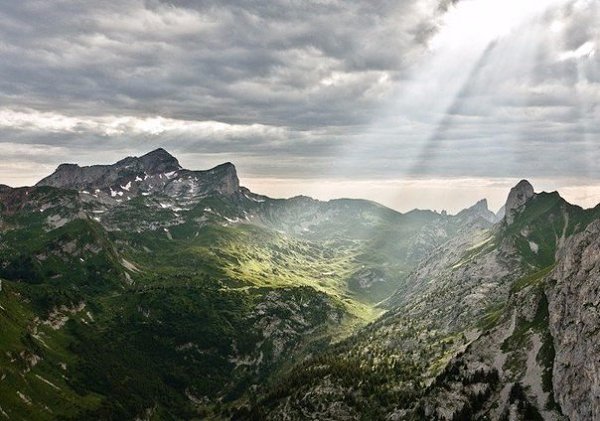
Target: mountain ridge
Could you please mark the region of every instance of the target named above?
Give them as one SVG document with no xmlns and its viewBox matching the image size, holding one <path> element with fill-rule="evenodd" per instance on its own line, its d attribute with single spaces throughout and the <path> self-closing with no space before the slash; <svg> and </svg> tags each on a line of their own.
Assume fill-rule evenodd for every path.
<svg viewBox="0 0 600 421">
<path fill-rule="evenodd" d="M 186 170 L 165 150 L 155 150 L 141 157 L 127 157 L 112 165 L 83 167 L 68 163 L 33 187 L 0 189 L 0 409 L 11 418 L 48 419 L 126 419 L 156 417 L 160 419 L 304 419 L 451 419 L 474 417 L 529 419 L 532 413 L 547 419 L 562 419 L 560 406 L 576 416 L 596 411 L 581 387 L 569 387 L 581 372 L 570 368 L 570 353 L 591 349 L 591 340 L 570 346 L 571 326 L 556 319 L 557 309 L 569 309 L 569 280 L 575 281 L 585 296 L 594 284 L 578 275 L 580 256 L 592 256 L 600 208 L 586 209 L 567 203 L 558 193 L 536 193 L 529 182 L 522 180 L 510 190 L 503 219 L 489 210 L 485 198 L 455 215 L 419 210 L 401 213 L 371 201 L 352 199 L 321 201 L 304 196 L 275 200 L 240 186 L 234 164 L 226 163 L 204 171 Z M 580 314 L 575 311 L 566 313 L 576 323 Z"/>
<path fill-rule="evenodd" d="M 232 162 L 225 162 L 206 170 L 192 170 L 183 168 L 175 157 L 163 148 L 158 148 L 140 156 L 129 156 L 111 164 L 96 164 L 83 167 L 73 163 L 60 163 L 54 172 L 38 181 L 34 186 L 48 186 L 80 190 L 99 189 L 104 190 L 111 187 L 116 189 L 130 182 L 135 183 L 140 176 L 152 175 L 175 172 L 183 174 L 206 174 L 220 172 L 230 177 L 233 188 L 229 189 L 230 193 L 242 187 L 244 193 L 266 197 L 252 192 L 248 189 L 240 186 L 236 168 Z M 486 212 L 485 218 L 491 221 L 497 220 L 488 212 L 487 199 L 484 198 L 456 213 L 455 215 L 468 210 Z M 412 212 L 428 212 L 429 210 L 416 208 L 406 212 L 399 212 L 375 201 L 366 199 L 352 199 L 341 197 L 328 200 L 324 202 L 351 200 L 364 201 L 403 214 L 408 214 Z M 305 195 L 299 195 L 286 200 L 299 200 L 314 199 Z M 118 171 L 129 170 L 122 173 Z"/>
<path fill-rule="evenodd" d="M 32 187 L 0 189 L 0 275 L 5 292 L 0 294 L 0 306 L 19 309 L 23 315 L 15 337 L 0 337 L 0 346 L 10 346 L 0 358 L 8 380 L 0 383 L 0 395 L 12 397 L 0 406 L 10 417 L 24 414 L 33 419 L 53 419 L 45 405 L 61 418 L 143 418 L 146 408 L 155 408 L 164 417 L 189 419 L 200 414 L 219 414 L 212 404 L 222 399 L 225 410 L 233 410 L 249 396 L 243 385 L 259 385 L 296 361 L 355 331 L 384 312 L 374 305 L 400 286 L 419 258 L 460 231 L 471 230 L 471 220 L 424 211 L 403 214 L 370 201 L 342 199 L 325 202 L 308 198 L 272 199 L 241 187 L 233 164 L 224 164 L 205 171 L 180 170 L 177 160 L 159 150 L 156 159 L 125 158 L 112 165 L 85 167 L 61 165 L 56 173 Z M 47 384 L 36 375 L 65 390 L 65 401 L 48 400 Z M 10 316 L 0 311 L 0 324 L 12 323 Z M 123 390 L 122 378 L 139 379 Z M 158 395 L 144 383 L 165 392 Z M 79 401 L 73 387 L 86 397 Z M 31 405 L 14 393 L 19 390 Z M 43 345 L 61 351 L 56 355 Z M 33 367 L 28 360 L 42 361 Z"/>
<path fill-rule="evenodd" d="M 574 252 L 592 254 L 590 243 L 600 214 L 597 208 L 586 210 L 568 203 L 556 193 L 534 193 L 524 182 L 508 195 L 517 197 L 510 221 L 505 218 L 491 228 L 464 237 L 458 236 L 437 248 L 421 262 L 385 306 L 389 311 L 353 336 L 301 366 L 300 371 L 280 380 L 275 393 L 266 392 L 259 406 L 269 418 L 314 416 L 332 419 L 359 419 L 366 414 L 373 419 L 416 420 L 425 419 L 446 420 L 467 419 L 564 420 L 561 405 L 572 420 L 584 420 L 597 413 L 595 398 L 584 389 L 596 380 L 589 369 L 577 371 L 572 365 L 580 367 L 586 359 L 582 355 L 583 349 L 589 352 L 592 340 L 578 340 L 573 343 L 574 320 L 580 320 L 580 309 L 569 295 L 567 277 L 577 280 L 579 301 L 594 283 L 580 275 L 577 257 L 553 271 L 554 267 L 573 251 L 571 242 L 584 245 Z M 571 323 L 562 323 L 556 314 L 567 311 Z M 590 336 L 594 319 L 589 316 L 584 328 Z M 586 266 L 594 264 L 594 258 L 587 258 Z M 361 378 L 358 386 L 350 378 Z M 524 185 L 526 194 L 520 194 Z M 591 295 L 598 299 L 597 291 Z"/>
</svg>

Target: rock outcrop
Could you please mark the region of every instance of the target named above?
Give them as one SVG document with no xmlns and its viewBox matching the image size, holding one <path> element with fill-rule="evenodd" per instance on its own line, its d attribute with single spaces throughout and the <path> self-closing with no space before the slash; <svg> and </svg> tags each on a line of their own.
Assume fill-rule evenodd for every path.
<svg viewBox="0 0 600 421">
<path fill-rule="evenodd" d="M 195 171 L 183 169 L 176 158 L 163 149 L 159 148 L 140 157 L 128 157 L 111 165 L 97 165 L 81 167 L 75 164 L 61 164 L 54 173 L 38 182 L 36 186 L 48 186 L 76 190 L 95 194 L 108 196 L 118 201 L 141 195 L 160 194 L 190 202 L 210 194 L 216 194 L 230 196 L 240 193 L 240 186 L 235 166 L 229 162 L 205 171 Z"/>
<path fill-rule="evenodd" d="M 127 157 L 111 165 L 97 165 L 80 167 L 76 164 L 60 164 L 54 173 L 38 182 L 36 186 L 50 186 L 77 190 L 86 189 L 100 189 L 109 187 L 131 177 L 153 175 L 177 171 L 182 168 L 176 158 L 163 149 L 159 148 L 140 157 Z"/>
<path fill-rule="evenodd" d="M 505 209 L 505 220 L 508 225 L 512 224 L 515 216 L 526 202 L 530 199 L 535 196 L 533 186 L 526 180 L 521 180 L 517 185 L 510 190 L 504 209 Z"/>
<path fill-rule="evenodd" d="M 456 216 L 462 218 L 471 222 L 481 219 L 492 224 L 498 221 L 497 220 L 496 216 L 493 212 L 489 210 L 487 201 L 486 199 L 482 199 L 472 206 L 459 212 Z"/>
<path fill-rule="evenodd" d="M 554 394 L 564 413 L 572 421 L 600 419 L 600 331 L 600 221 L 595 221 L 583 232 L 576 235 L 567 241 L 561 253 L 558 264 L 549 277 L 548 297 L 550 321 L 550 330 L 554 338 L 555 356 L 553 375 Z"/>
</svg>

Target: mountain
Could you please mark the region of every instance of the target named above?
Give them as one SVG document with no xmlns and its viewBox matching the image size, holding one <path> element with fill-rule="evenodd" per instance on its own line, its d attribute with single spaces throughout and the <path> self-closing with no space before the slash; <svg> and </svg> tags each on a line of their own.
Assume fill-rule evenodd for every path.
<svg viewBox="0 0 600 421">
<path fill-rule="evenodd" d="M 521 210 L 528 200 L 535 196 L 533 186 L 526 180 L 521 180 L 517 185 L 510 190 L 506 203 L 503 208 L 505 216 L 506 223 L 510 225 L 513 221 L 517 213 Z"/>
<path fill-rule="evenodd" d="M 556 193 L 534 193 L 528 182 L 521 182 L 510 191 L 506 206 L 507 216 L 494 226 L 465 236 L 456 236 L 435 250 L 418 265 L 405 282 L 384 304 L 388 312 L 368 326 L 303 363 L 267 391 L 254 409 L 265 419 L 289 418 L 348 419 L 502 419 L 592 419 L 599 415 L 593 390 L 598 373 L 589 357 L 596 354 L 592 347 L 598 325 L 593 308 L 599 297 L 594 274 L 597 257 L 594 247 L 600 208 L 585 210 L 569 204 Z"/>
<path fill-rule="evenodd" d="M 186 170 L 166 150 L 158 149 L 140 157 L 128 157 L 114 164 L 83 167 L 67 163 L 32 187 L 0 187 L 0 418 L 13 419 L 531 419 L 592 419 L 600 415 L 595 389 L 598 380 L 596 367 L 597 237 L 600 208 L 584 209 L 567 203 L 558 193 L 537 193 L 525 179 L 508 192 L 504 215 L 491 213 L 484 199 L 455 215 L 424 210 L 400 213 L 370 201 L 349 199 L 319 201 L 303 196 L 274 200 L 241 187 L 234 164 L 226 163 L 205 171 Z"/>
<path fill-rule="evenodd" d="M 599 248 L 600 221 L 595 221 L 584 230 L 570 238 L 562 250 L 556 266 L 548 276 L 545 288 L 548 304 L 549 317 L 548 322 L 549 332 L 554 339 L 555 353 L 552 375 L 556 400 L 565 415 L 572 419 L 593 419 L 599 416 L 600 406 L 597 358 L 600 320 L 598 310 L 598 292 L 600 261 L 598 253 Z"/>
<path fill-rule="evenodd" d="M 3 286 L 0 295 L 1 355 L 0 412 L 13 419 L 184 418 L 222 415 L 234 410 L 253 396 L 250 391 L 285 372 L 296 362 L 349 335 L 385 311 L 376 305 L 399 287 L 421 258 L 457 234 L 491 225 L 481 204 L 457 217 L 422 210 L 402 214 L 369 201 L 343 199 L 323 202 L 304 197 L 278 200 L 255 194 L 240 185 L 234 165 L 227 163 L 205 171 L 186 170 L 166 151 L 159 149 L 140 157 L 128 157 L 114 164 L 85 167 L 67 163 L 32 187 L 0 187 L 0 277 Z"/>
<path fill-rule="evenodd" d="M 485 221 L 493 224 L 499 220 L 493 212 L 489 210 L 487 200 L 484 198 L 471 207 L 463 210 L 459 212 L 456 216 L 459 218 L 468 219 L 474 220 L 479 218 Z"/>
<path fill-rule="evenodd" d="M 54 173 L 38 182 L 37 186 L 48 186 L 75 189 L 101 189 L 119 185 L 119 183 L 125 184 L 130 181 L 134 181 L 135 177 L 143 176 L 145 177 L 157 175 L 163 173 L 171 173 L 182 169 L 177 159 L 161 148 L 153 151 L 141 157 L 128 157 L 112 165 L 98 165 L 86 167 L 81 167 L 76 164 L 61 164 Z"/>
<path fill-rule="evenodd" d="M 211 194 L 218 194 L 229 196 L 240 194 L 239 181 L 235 167 L 230 163 L 225 163 L 207 171 L 192 171 L 183 169 L 179 164 L 178 160 L 163 149 L 158 149 L 140 157 L 128 157 L 112 165 L 100 165 L 81 167 L 76 164 L 61 164 L 54 173 L 38 182 L 35 186 L 48 186 L 76 190 L 106 199 L 108 195 L 116 201 L 127 200 L 140 195 L 150 195 L 163 194 L 183 202 L 187 202 Z"/>
</svg>

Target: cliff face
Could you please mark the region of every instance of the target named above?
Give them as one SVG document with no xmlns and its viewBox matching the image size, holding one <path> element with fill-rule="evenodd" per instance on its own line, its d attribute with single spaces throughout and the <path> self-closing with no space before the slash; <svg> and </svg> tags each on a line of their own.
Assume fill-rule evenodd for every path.
<svg viewBox="0 0 600 421">
<path fill-rule="evenodd" d="M 177 159 L 163 149 L 158 149 L 139 157 L 128 157 L 110 165 L 97 165 L 80 167 L 76 164 L 61 164 L 54 173 L 38 182 L 36 186 L 47 186 L 74 190 L 118 203 L 140 196 L 161 196 L 177 200 L 179 205 L 189 205 L 209 195 L 220 195 L 230 197 L 241 195 L 240 185 L 235 166 L 230 163 L 225 163 L 211 169 L 202 171 L 194 171 L 182 168 Z"/>
<path fill-rule="evenodd" d="M 517 185 L 510 190 L 504 209 L 505 216 L 507 224 L 510 225 L 514 220 L 515 216 L 527 201 L 535 195 L 533 187 L 527 180 L 521 180 Z"/>
<path fill-rule="evenodd" d="M 547 293 L 549 302 L 550 328 L 553 337 L 556 354 L 553 373 L 554 393 L 556 400 L 560 403 L 563 413 L 573 420 L 587 420 L 600 419 L 600 247 L 600 221 L 595 221 L 583 232 L 572 237 L 565 246 L 554 271 L 550 274 Z"/>
<path fill-rule="evenodd" d="M 177 171 L 181 169 L 177 159 L 163 149 L 157 149 L 140 157 L 127 157 L 112 165 L 98 165 L 82 167 L 76 164 L 61 164 L 54 173 L 37 183 L 38 186 L 48 186 L 75 189 L 101 189 L 116 185 L 133 179 L 137 176 L 144 176 Z"/>
</svg>

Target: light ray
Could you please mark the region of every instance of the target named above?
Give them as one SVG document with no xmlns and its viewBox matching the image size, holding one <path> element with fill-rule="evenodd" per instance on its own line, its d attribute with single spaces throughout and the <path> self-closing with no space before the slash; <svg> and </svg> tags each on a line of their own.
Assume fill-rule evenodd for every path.
<svg viewBox="0 0 600 421">
<path fill-rule="evenodd" d="M 450 135 L 459 136 L 462 122 L 467 117 L 460 115 L 472 97 L 487 95 L 492 114 L 502 109 L 502 104 L 494 104 L 494 89 L 500 89 L 507 75 L 525 81 L 533 67 L 536 48 L 546 30 L 541 18 L 547 11 L 566 4 L 568 0 L 544 1 L 530 1 L 466 0 L 460 2 L 449 11 L 439 32 L 432 42 L 429 51 L 423 58 L 422 62 L 414 67 L 410 78 L 401 82 L 394 101 L 387 104 L 381 112 L 381 117 L 372 123 L 369 130 L 339 149 L 340 162 L 331 170 L 331 175 L 341 177 L 354 173 L 364 160 L 374 156 L 392 164 L 395 157 L 397 161 L 396 173 L 398 178 L 434 177 L 430 170 L 432 166 L 443 164 L 440 160 L 454 145 Z M 519 155 L 519 137 L 522 129 L 514 122 L 503 127 L 495 134 L 485 130 L 486 113 L 482 110 L 480 117 L 482 124 L 482 139 L 474 147 L 481 149 L 483 143 L 504 142 L 515 151 L 515 162 L 499 162 L 499 166 L 515 176 Z"/>
</svg>

